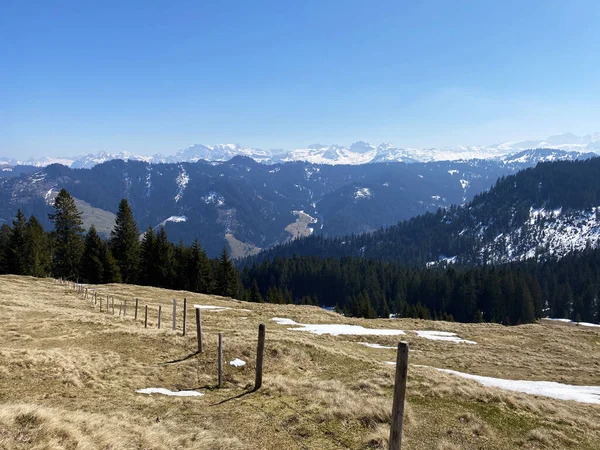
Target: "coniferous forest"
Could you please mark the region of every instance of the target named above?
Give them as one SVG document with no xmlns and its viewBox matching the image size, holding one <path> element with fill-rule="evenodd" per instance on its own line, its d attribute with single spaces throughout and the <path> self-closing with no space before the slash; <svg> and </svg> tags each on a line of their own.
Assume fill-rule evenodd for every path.
<svg viewBox="0 0 600 450">
<path fill-rule="evenodd" d="M 238 272 L 225 247 L 218 259 L 209 259 L 197 240 L 189 246 L 171 243 L 164 228 L 140 231 L 126 199 L 120 202 L 115 226 L 108 240 L 101 239 L 93 226 L 86 230 L 82 228 L 81 216 L 71 195 L 63 189 L 56 198 L 53 212 L 49 217 L 55 229 L 47 233 L 34 216 L 27 218 L 19 210 L 11 225 L 0 227 L 0 272 L 40 277 L 51 276 L 95 284 L 122 282 L 221 295 L 257 302 L 288 303 L 330 306 L 347 315 L 370 318 L 390 316 L 470 322 L 488 321 L 510 325 L 532 322 L 542 317 L 567 318 L 577 321 L 600 322 L 600 249 L 591 249 L 572 253 L 558 261 L 491 266 L 428 268 L 402 265 L 398 263 L 357 257 L 325 258 L 313 256 L 278 257 L 248 264 Z"/>
</svg>

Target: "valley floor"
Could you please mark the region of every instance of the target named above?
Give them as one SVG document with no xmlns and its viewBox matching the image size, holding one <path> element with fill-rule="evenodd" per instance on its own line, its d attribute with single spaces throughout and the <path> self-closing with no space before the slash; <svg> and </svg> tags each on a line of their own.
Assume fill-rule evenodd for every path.
<svg viewBox="0 0 600 450">
<path fill-rule="evenodd" d="M 0 449 L 93 448 L 124 449 L 339 449 L 387 448 L 394 376 L 395 347 L 400 339 L 410 343 L 409 372 L 403 449 L 502 449 L 513 448 L 548 449 L 595 449 L 600 441 L 600 405 L 563 400 L 488 387 L 434 368 L 449 369 L 463 373 L 513 380 L 551 381 L 571 385 L 600 386 L 600 329 L 550 321 L 515 327 L 486 324 L 462 324 L 405 319 L 371 320 L 347 318 L 315 307 L 244 303 L 226 298 L 129 285 L 96 286 L 104 311 L 53 280 L 0 275 Z M 262 321 L 267 327 L 263 389 L 253 393 L 257 330 Z M 220 306 L 230 309 L 203 309 L 204 352 L 197 355 L 193 304 Z M 223 332 L 225 380 L 223 388 L 216 388 L 217 332 Z M 172 391 L 193 390 L 205 395 L 179 397 L 135 392 L 147 388 L 164 388 Z M 344 334 L 339 330 L 358 330 L 338 325 L 350 325 L 386 331 L 364 335 Z M 188 299 L 188 336 L 181 335 L 183 297 Z M 178 333 L 171 331 L 172 299 L 177 299 Z M 106 294 L 115 297 L 115 315 L 106 312 Z M 141 299 L 138 321 L 133 320 L 134 298 Z M 149 329 L 143 328 L 144 305 L 149 308 Z M 127 317 L 119 316 L 119 305 L 127 299 Z M 157 329 L 157 308 L 162 305 L 162 329 Z M 237 358 L 247 363 L 238 367 L 228 363 Z M 405 330 L 405 335 L 394 335 L 392 330 Z M 424 331 L 457 333 L 452 336 Z"/>
</svg>

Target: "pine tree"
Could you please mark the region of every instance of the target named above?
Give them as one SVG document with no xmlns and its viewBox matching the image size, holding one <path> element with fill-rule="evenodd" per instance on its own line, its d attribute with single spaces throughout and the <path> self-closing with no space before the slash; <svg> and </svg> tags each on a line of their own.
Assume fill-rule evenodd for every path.
<svg viewBox="0 0 600 450">
<path fill-rule="evenodd" d="M 9 261 L 10 243 L 12 232 L 12 230 L 10 226 L 6 224 L 2 224 L 0 227 L 0 274 L 4 274 L 9 273 L 9 269 L 10 265 Z"/>
<path fill-rule="evenodd" d="M 54 222 L 54 230 L 52 234 L 54 241 L 54 253 L 52 257 L 52 267 L 54 276 L 67 279 L 76 280 L 79 275 L 79 265 L 83 249 L 82 234 L 83 232 L 81 214 L 77 209 L 73 198 L 63 187 L 56 198 L 54 204 L 55 213 L 49 214 L 50 221 Z"/>
<path fill-rule="evenodd" d="M 128 283 L 134 283 L 137 281 L 139 264 L 139 230 L 133 216 L 132 211 L 126 199 L 122 199 L 119 205 L 114 229 L 111 231 L 110 242 L 110 248 L 119 266 L 123 282 Z"/>
<path fill-rule="evenodd" d="M 210 293 L 212 284 L 209 263 L 206 254 L 196 238 L 189 250 L 188 271 L 189 289 L 194 292 L 205 293 Z"/>
<path fill-rule="evenodd" d="M 103 264 L 103 283 L 118 283 L 122 282 L 120 271 L 118 264 L 111 251 L 107 244 L 104 247 L 102 262 Z"/>
<path fill-rule="evenodd" d="M 29 275 L 28 270 L 26 256 L 26 230 L 27 220 L 19 208 L 17 214 L 13 222 L 12 232 L 9 247 L 9 255 L 8 264 L 10 273 L 18 275 Z"/>
<path fill-rule="evenodd" d="M 104 280 L 104 260 L 103 262 L 104 245 L 93 224 L 89 229 L 84 241 L 84 249 L 81 266 L 82 266 L 81 275 L 86 282 L 94 284 L 101 284 Z"/>
<path fill-rule="evenodd" d="M 38 220 L 32 215 L 26 225 L 25 232 L 25 258 L 27 270 L 27 274 L 36 277 L 45 277 L 49 275 L 51 271 L 51 253 L 49 237 Z"/>
<path fill-rule="evenodd" d="M 224 247 L 219 260 L 218 271 L 216 280 L 215 293 L 218 295 L 229 297 L 234 297 L 237 295 L 238 291 L 236 272 L 226 247 Z"/>
<path fill-rule="evenodd" d="M 172 288 L 175 281 L 174 253 L 173 246 L 169 240 L 164 226 L 162 226 L 156 235 L 155 252 L 155 262 L 157 273 L 157 286 L 168 288 Z"/>
<path fill-rule="evenodd" d="M 142 239 L 140 251 L 140 261 L 139 282 L 144 285 L 156 286 L 158 282 L 158 271 L 156 266 L 157 262 L 156 257 L 156 236 L 152 227 L 149 226 Z"/>
</svg>

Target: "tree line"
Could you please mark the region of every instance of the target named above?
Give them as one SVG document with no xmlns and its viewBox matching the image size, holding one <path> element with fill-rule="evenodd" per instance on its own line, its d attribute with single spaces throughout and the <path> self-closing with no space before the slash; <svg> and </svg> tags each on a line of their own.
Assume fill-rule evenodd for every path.
<svg viewBox="0 0 600 450">
<path fill-rule="evenodd" d="M 189 246 L 171 243 L 163 226 L 154 230 L 151 226 L 142 234 L 138 228 L 127 200 L 120 201 L 114 228 L 107 240 L 101 238 L 93 226 L 84 231 L 80 212 L 70 194 L 63 188 L 56 198 L 50 219 L 55 228 L 47 233 L 34 216 L 27 218 L 19 210 L 11 225 L 0 226 L 0 272 L 41 277 L 52 276 L 93 284 L 123 282 L 226 296 L 256 302 L 263 302 L 331 306 L 347 315 L 370 318 L 395 316 L 470 322 L 488 321 L 510 325 L 532 322 L 544 316 L 600 323 L 600 249 L 575 252 L 558 261 L 520 263 L 501 266 L 450 267 L 429 269 L 380 260 L 346 256 L 325 258 L 313 256 L 278 257 L 248 264 L 238 272 L 225 247 L 219 259 L 209 259 L 197 239 Z"/>
<path fill-rule="evenodd" d="M 54 225 L 54 229 L 47 233 L 33 214 L 28 220 L 19 209 L 11 225 L 5 224 L 0 227 L 0 273 L 42 277 L 49 276 L 94 284 L 123 282 L 234 297 L 244 297 L 243 289 L 237 272 L 226 248 L 224 248 L 219 259 L 209 259 L 197 239 L 189 247 L 180 242 L 176 245 L 170 242 L 164 226 L 157 230 L 150 227 L 142 234 L 139 230 L 126 198 L 120 201 L 115 224 L 108 240 L 101 239 L 93 225 L 85 232 L 81 214 L 68 190 L 62 189 L 55 199 L 54 212 L 49 215 L 49 219 Z"/>
</svg>

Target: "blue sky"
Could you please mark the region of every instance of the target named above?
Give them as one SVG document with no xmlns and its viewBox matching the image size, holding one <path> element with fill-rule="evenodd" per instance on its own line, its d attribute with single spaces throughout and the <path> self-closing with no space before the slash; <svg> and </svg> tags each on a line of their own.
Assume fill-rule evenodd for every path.
<svg viewBox="0 0 600 450">
<path fill-rule="evenodd" d="M 298 148 L 315 142 L 347 144 L 362 139 L 376 144 L 388 141 L 400 146 L 480 145 L 521 138 L 541 138 L 566 131 L 583 134 L 600 130 L 600 1 L 486 1 L 414 0 L 265 2 L 151 1 L 5 1 L 0 2 L 0 156 L 19 157 L 80 154 L 102 150 L 168 154 L 194 143 L 233 143 L 262 148 Z"/>
</svg>

